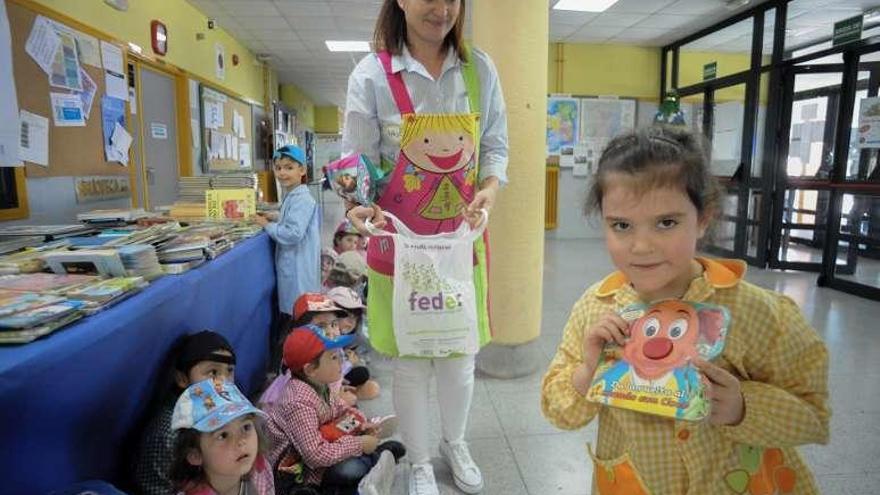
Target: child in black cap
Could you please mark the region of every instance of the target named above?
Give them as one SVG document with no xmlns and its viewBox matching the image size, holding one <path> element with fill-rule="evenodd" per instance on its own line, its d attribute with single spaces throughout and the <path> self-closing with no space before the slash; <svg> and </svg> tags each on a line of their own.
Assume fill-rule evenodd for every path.
<svg viewBox="0 0 880 495">
<path fill-rule="evenodd" d="M 145 495 L 166 495 L 175 491 L 169 478 L 174 442 L 171 421 L 175 403 L 183 391 L 192 384 L 209 378 L 233 382 L 236 360 L 233 348 L 223 336 L 211 331 L 205 330 L 200 332 L 179 338 L 168 355 L 161 380 L 156 389 L 150 411 L 150 419 L 140 439 L 138 453 L 135 460 L 134 479 L 138 493 Z"/>
</svg>

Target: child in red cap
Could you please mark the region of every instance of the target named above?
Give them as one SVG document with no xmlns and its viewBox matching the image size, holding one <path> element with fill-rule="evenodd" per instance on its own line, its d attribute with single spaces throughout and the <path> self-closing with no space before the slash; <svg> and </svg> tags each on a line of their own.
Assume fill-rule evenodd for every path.
<svg viewBox="0 0 880 495">
<path fill-rule="evenodd" d="M 327 337 L 320 327 L 309 325 L 292 330 L 285 342 L 283 350 L 284 364 L 290 369 L 291 377 L 277 401 L 268 408 L 267 431 L 274 444 L 268 455 L 271 465 L 282 467 L 276 476 L 283 477 L 289 456 L 300 457 L 305 468 L 304 483 L 337 493 L 356 493 L 358 483 L 370 470 L 383 450 L 389 450 L 398 459 L 405 454 L 405 448 L 399 442 L 389 441 L 379 445 L 375 425 L 366 422 L 348 430 L 341 436 L 332 436 L 332 442 L 322 432 L 322 426 L 339 424 L 338 419 L 361 416 L 344 403 L 336 393 L 332 393 L 329 385 L 341 379 L 342 362 L 341 349 L 352 341 L 352 336 Z"/>
</svg>

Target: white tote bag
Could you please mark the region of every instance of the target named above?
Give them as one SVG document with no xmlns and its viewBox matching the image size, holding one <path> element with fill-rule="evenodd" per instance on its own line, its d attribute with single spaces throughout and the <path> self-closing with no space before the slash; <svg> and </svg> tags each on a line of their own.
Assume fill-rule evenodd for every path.
<svg viewBox="0 0 880 495">
<path fill-rule="evenodd" d="M 377 229 L 367 221 L 367 228 L 373 234 L 393 237 L 395 249 L 392 314 L 396 341 L 400 356 L 429 358 L 446 357 L 453 354 L 476 354 L 479 349 L 479 342 L 475 287 L 473 279 L 473 242 L 482 235 L 488 222 L 488 213 L 482 209 L 483 217 L 479 227 L 473 230 L 465 220 L 454 232 L 423 236 L 414 233 L 389 212 L 383 212 L 386 218 L 393 222 L 397 232 L 391 233 Z"/>
</svg>

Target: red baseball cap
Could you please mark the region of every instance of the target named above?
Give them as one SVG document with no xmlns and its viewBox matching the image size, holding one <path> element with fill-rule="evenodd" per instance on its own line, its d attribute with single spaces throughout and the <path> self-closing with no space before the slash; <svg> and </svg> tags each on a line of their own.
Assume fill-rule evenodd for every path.
<svg viewBox="0 0 880 495">
<path fill-rule="evenodd" d="M 325 351 L 344 347 L 351 344 L 355 337 L 354 335 L 346 335 L 331 339 L 325 336 L 322 329 L 314 325 L 306 325 L 294 329 L 285 340 L 283 347 L 283 359 L 286 366 L 293 371 L 301 371 L 305 365 L 317 358 Z"/>
<path fill-rule="evenodd" d="M 293 320 L 296 321 L 303 317 L 306 313 L 313 312 L 344 312 L 344 310 L 336 305 L 333 301 L 325 295 L 320 293 L 313 293 L 307 292 L 298 297 L 293 306 Z"/>
</svg>

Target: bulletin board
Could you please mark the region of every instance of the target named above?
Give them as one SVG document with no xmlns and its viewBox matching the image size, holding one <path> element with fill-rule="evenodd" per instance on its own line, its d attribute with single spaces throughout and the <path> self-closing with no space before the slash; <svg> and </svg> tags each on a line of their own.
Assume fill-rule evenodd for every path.
<svg viewBox="0 0 880 495">
<path fill-rule="evenodd" d="M 26 176 L 33 177 L 99 175 L 129 175 L 129 168 L 117 162 L 109 162 L 105 160 L 101 105 L 101 99 L 105 91 L 105 76 L 102 68 L 80 64 L 97 86 L 89 117 L 84 127 L 60 127 L 53 124 L 50 92 L 67 93 L 64 89 L 51 87 L 47 75 L 25 50 L 26 43 L 38 14 L 13 1 L 7 1 L 7 12 L 11 29 L 13 69 L 19 108 L 49 119 L 48 144 L 49 167 L 31 164 L 26 164 Z M 46 17 L 65 25 L 72 29 L 79 29 L 78 25 L 65 23 L 48 15 Z M 113 40 L 103 38 L 109 42 Z"/>
<path fill-rule="evenodd" d="M 233 172 L 237 171 L 248 172 L 254 170 L 254 133 L 252 108 L 250 104 L 217 90 L 201 85 L 200 90 L 203 167 L 206 172 Z M 217 141 L 214 134 L 224 137 L 229 136 L 234 137 L 232 147 L 239 152 L 238 156 L 230 157 L 227 149 L 223 156 L 218 156 Z M 218 122 L 212 119 L 211 113 L 216 111 L 218 105 L 222 110 L 222 122 Z M 237 132 L 233 127 L 235 113 L 241 116 L 241 133 Z M 243 159 L 240 147 L 244 144 L 247 148 L 248 158 Z"/>
</svg>

